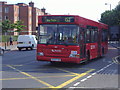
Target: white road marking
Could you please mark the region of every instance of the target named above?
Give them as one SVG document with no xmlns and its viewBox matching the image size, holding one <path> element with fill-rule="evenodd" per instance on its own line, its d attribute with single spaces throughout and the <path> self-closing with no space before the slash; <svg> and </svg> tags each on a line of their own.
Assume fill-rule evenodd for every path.
<svg viewBox="0 0 120 90">
<path fill-rule="evenodd" d="M 95 75 L 100 72 L 107 68 L 110 66 L 115 63 L 112 63 L 100 69 L 101 69 L 95 72 L 95 73 L 93 73 L 92 74 L 81 80 L 80 80 L 80 82 L 75 83 L 73 86 L 75 87 L 69 87 L 69 88 L 76 88 L 75 86 L 78 86 L 82 82 L 86 81 L 88 79 L 92 77 Z M 78 87 L 77 88 L 78 88 Z"/>
<path fill-rule="evenodd" d="M 78 82 L 72 86 L 76 86 L 81 83 L 79 82 Z"/>
<path fill-rule="evenodd" d="M 91 75 L 87 77 L 87 79 L 92 77 L 92 75 Z"/>
</svg>

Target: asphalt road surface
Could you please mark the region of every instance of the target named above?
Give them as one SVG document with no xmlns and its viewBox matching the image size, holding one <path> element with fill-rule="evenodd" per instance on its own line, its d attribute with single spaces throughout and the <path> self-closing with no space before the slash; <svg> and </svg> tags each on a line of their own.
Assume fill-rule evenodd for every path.
<svg viewBox="0 0 120 90">
<path fill-rule="evenodd" d="M 111 46 L 109 46 L 109 50 L 107 54 L 104 57 L 92 60 L 87 64 L 67 64 L 59 63 L 55 65 L 54 65 L 49 62 L 40 62 L 36 61 L 36 50 L 28 51 L 25 50 L 21 51 L 16 50 L 7 52 L 2 56 L 2 69 L 0 72 L 2 73 L 2 77 L 0 80 L 1 82 L 2 80 L 2 88 L 67 88 L 67 90 L 71 90 L 78 88 L 83 88 L 81 89 L 88 88 L 107 88 L 112 90 L 120 88 L 119 87 L 119 81 L 118 77 L 120 73 L 118 72 L 120 63 L 118 61 L 118 57 L 119 57 L 118 53 L 118 49 Z"/>
</svg>

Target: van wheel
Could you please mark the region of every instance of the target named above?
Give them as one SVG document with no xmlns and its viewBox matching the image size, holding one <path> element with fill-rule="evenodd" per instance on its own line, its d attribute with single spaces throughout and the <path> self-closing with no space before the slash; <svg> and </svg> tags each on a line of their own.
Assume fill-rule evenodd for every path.
<svg viewBox="0 0 120 90">
<path fill-rule="evenodd" d="M 32 43 L 31 51 L 32 49 L 33 51 L 34 46 Z"/>
<path fill-rule="evenodd" d="M 33 50 L 33 47 L 29 48 L 32 50 Z"/>
<path fill-rule="evenodd" d="M 28 48 L 25 49 L 28 50 Z"/>
<path fill-rule="evenodd" d="M 18 48 L 19 51 L 21 51 L 21 48 Z"/>
</svg>

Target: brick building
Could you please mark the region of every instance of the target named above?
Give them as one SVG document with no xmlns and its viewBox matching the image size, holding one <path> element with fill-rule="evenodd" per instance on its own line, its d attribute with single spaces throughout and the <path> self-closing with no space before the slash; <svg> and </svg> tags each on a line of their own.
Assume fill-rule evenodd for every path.
<svg viewBox="0 0 120 90">
<path fill-rule="evenodd" d="M 24 23 L 22 24 L 26 26 L 23 31 L 19 34 L 27 34 L 31 35 L 32 34 L 36 34 L 36 29 L 38 22 L 38 15 L 42 15 L 47 14 L 40 9 L 35 7 L 34 8 L 34 3 L 32 2 L 28 3 L 30 4 L 28 5 L 24 3 L 12 4 L 7 4 L 7 2 L 0 2 L 0 13 L 2 13 L 1 17 L 0 15 L 0 20 L 3 21 L 7 19 L 8 19 L 13 23 L 14 23 L 19 20 L 23 21 Z M 15 30 L 11 30 L 11 33 L 8 34 L 13 35 L 18 35 L 18 33 L 16 32 L 12 32 L 14 31 L 16 30 L 14 29 Z"/>
</svg>

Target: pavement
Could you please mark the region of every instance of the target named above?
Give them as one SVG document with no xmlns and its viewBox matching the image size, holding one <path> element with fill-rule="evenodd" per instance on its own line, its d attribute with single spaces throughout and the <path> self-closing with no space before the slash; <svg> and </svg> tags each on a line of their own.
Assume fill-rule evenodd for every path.
<svg viewBox="0 0 120 90">
<path fill-rule="evenodd" d="M 120 42 L 116 41 L 111 41 L 107 42 L 110 43 L 108 44 L 118 49 L 120 49 Z"/>
<path fill-rule="evenodd" d="M 9 45 L 8 47 L 7 45 L 5 50 L 5 48 L 4 46 L 3 49 L 4 47 L 5 51 L 16 50 L 17 49 L 17 45 Z"/>
</svg>

